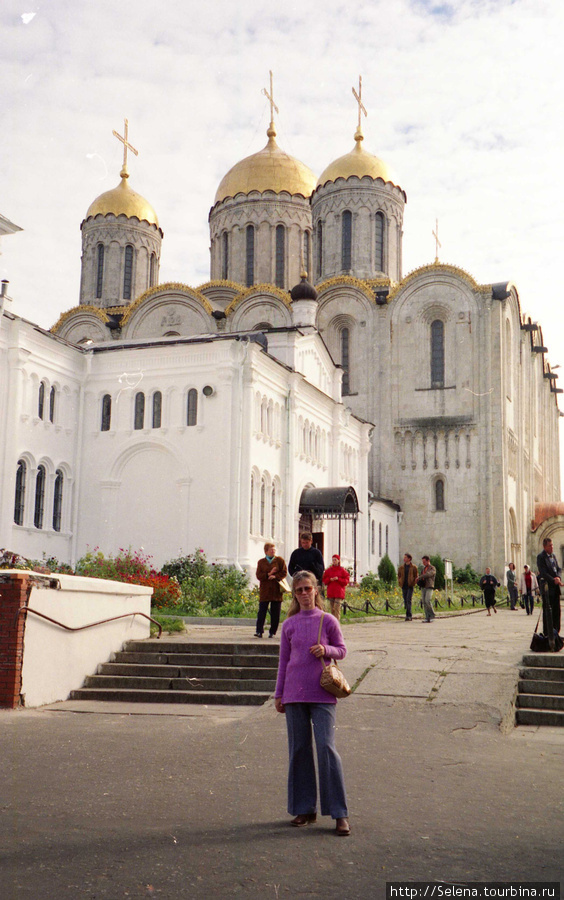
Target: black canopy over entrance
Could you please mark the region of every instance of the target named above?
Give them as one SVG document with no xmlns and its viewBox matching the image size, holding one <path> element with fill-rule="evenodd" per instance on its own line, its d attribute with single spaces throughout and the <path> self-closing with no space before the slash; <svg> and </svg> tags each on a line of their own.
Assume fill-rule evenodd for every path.
<svg viewBox="0 0 564 900">
<path fill-rule="evenodd" d="M 299 511 L 302 516 L 307 515 L 313 518 L 325 518 L 339 521 L 339 556 L 341 552 L 341 521 L 349 519 L 353 521 L 353 549 L 354 565 L 353 578 L 356 582 L 357 566 L 357 520 L 359 513 L 359 506 L 357 496 L 353 486 L 337 486 L 339 487 L 316 488 L 305 488 L 301 494 Z"/>
</svg>

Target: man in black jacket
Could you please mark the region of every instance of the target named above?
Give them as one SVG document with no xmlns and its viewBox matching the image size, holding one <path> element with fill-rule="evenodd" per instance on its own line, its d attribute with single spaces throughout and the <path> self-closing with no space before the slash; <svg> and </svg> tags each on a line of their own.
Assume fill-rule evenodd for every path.
<svg viewBox="0 0 564 900">
<path fill-rule="evenodd" d="M 322 553 L 316 548 L 312 547 L 312 543 L 313 537 L 311 533 L 302 533 L 300 536 L 300 547 L 292 552 L 288 565 L 288 572 L 292 576 L 299 571 L 308 571 L 313 573 L 321 585 L 322 578 L 325 568 Z"/>
<path fill-rule="evenodd" d="M 557 633 L 560 633 L 561 619 L 560 594 L 561 576 L 562 571 L 553 552 L 553 543 L 551 538 L 544 538 L 543 543 L 543 550 L 537 557 L 540 590 L 547 590 L 548 604 L 552 613 L 552 624 Z M 549 632 L 548 624 L 543 618 L 545 635 Z"/>
</svg>

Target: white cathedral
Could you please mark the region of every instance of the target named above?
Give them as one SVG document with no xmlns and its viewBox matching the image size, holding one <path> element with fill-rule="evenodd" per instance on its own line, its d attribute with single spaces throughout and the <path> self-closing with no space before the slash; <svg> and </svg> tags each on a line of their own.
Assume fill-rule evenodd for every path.
<svg viewBox="0 0 564 900">
<path fill-rule="evenodd" d="M 157 564 L 201 546 L 210 559 L 235 564 L 252 573 L 267 538 L 286 559 L 297 544 L 299 531 L 308 528 L 327 558 L 336 551 L 358 576 L 376 568 L 384 552 L 397 564 L 404 552 L 437 554 L 481 570 L 489 564 L 500 577 L 507 562 L 532 563 L 545 535 L 564 548 L 564 506 L 560 503 L 557 374 L 550 369 L 540 325 L 522 312 L 517 291 L 512 283 L 478 284 L 465 270 L 437 262 L 402 276 L 403 212 L 407 196 L 384 162 L 364 148 L 360 119 L 352 150 L 329 164 L 319 177 L 277 145 L 274 121 L 270 121 L 265 148 L 234 165 L 219 184 L 210 212 L 211 279 L 196 289 L 181 283 L 158 283 L 163 233 L 153 207 L 129 186 L 127 127 L 120 184 L 94 200 L 83 219 L 80 300 L 47 331 L 11 313 L 3 285 L 0 337 L 0 489 L 0 545 L 29 557 L 53 556 L 72 563 L 90 547 L 114 554 L 121 547 L 143 548 Z M 1 216 L 4 234 L 17 229 Z"/>
</svg>

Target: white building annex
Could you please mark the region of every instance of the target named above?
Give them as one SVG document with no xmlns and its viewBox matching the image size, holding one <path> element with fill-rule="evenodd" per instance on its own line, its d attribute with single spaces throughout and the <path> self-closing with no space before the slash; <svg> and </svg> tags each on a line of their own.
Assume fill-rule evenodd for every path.
<svg viewBox="0 0 564 900">
<path fill-rule="evenodd" d="M 210 281 L 199 287 L 158 283 L 163 234 L 153 207 L 129 186 L 126 134 L 121 184 L 92 201 L 81 226 L 83 251 L 79 301 L 46 332 L 10 313 L 5 302 L 0 335 L 0 423 L 1 544 L 28 556 L 53 555 L 72 562 L 89 546 L 113 553 L 123 546 L 142 547 L 159 563 L 201 545 L 209 557 L 253 569 L 265 539 L 272 538 L 286 559 L 296 545 L 300 527 L 311 527 L 326 556 L 340 548 L 345 564 L 352 565 L 356 554 L 358 575 L 375 568 L 386 551 L 397 565 L 404 551 L 437 553 L 481 570 L 490 564 L 499 575 L 511 558 L 518 567 L 535 558 L 544 509 L 550 510 L 551 532 L 564 548 L 564 507 L 560 511 L 557 375 L 549 365 L 540 325 L 522 310 L 518 291 L 511 283 L 480 285 L 461 268 L 436 261 L 402 277 L 404 191 L 385 163 L 364 149 L 360 118 L 352 150 L 328 165 L 319 178 L 277 146 L 275 122 L 270 122 L 265 148 L 234 165 L 219 184 L 210 213 Z M 343 489 L 329 494 L 329 507 L 311 499 L 319 488 Z"/>
</svg>

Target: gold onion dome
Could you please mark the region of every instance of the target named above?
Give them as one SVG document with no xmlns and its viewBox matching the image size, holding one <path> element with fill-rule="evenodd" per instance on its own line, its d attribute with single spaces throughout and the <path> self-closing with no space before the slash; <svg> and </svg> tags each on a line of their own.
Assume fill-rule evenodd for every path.
<svg viewBox="0 0 564 900">
<path fill-rule="evenodd" d="M 334 161 L 324 170 L 317 183 L 317 187 L 323 186 L 328 182 L 334 182 L 339 178 L 347 179 L 352 176 L 362 177 L 368 176 L 374 179 L 380 178 L 385 182 L 390 182 L 395 185 L 399 186 L 391 170 L 384 161 L 363 149 L 362 145 L 363 137 L 362 131 L 359 127 L 355 134 L 355 146 L 353 150 Z"/>
<path fill-rule="evenodd" d="M 292 195 L 299 194 L 307 198 L 311 195 L 316 185 L 316 177 L 308 167 L 279 148 L 275 140 L 276 131 L 272 121 L 267 133 L 269 139 L 267 145 L 260 151 L 242 160 L 230 169 L 221 181 L 216 193 L 214 204 L 241 193 L 248 194 L 253 191 L 263 192 L 270 191 L 276 193 L 287 192 Z"/>
<path fill-rule="evenodd" d="M 127 182 L 129 175 L 124 166 L 121 172 L 121 182 L 117 187 L 102 194 L 89 206 L 85 219 L 99 215 L 112 214 L 116 216 L 124 215 L 130 218 L 136 217 L 141 221 L 146 221 L 159 227 L 158 219 L 155 211 L 145 198 L 131 189 Z"/>
</svg>

